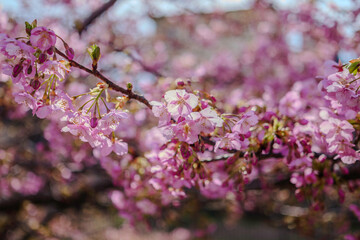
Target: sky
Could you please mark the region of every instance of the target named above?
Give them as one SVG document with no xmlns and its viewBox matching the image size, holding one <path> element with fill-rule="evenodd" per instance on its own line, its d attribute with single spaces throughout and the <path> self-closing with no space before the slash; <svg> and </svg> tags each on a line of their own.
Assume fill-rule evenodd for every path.
<svg viewBox="0 0 360 240">
<path fill-rule="evenodd" d="M 142 2 L 148 1 L 159 10 L 154 13 L 160 16 L 167 15 L 175 15 L 180 13 L 184 8 L 188 8 L 192 11 L 199 12 L 210 12 L 215 9 L 219 9 L 225 11 L 235 11 L 250 8 L 254 0 L 119 0 L 112 9 L 112 13 L 121 16 L 129 14 L 138 18 L 138 31 L 144 36 L 153 35 L 156 30 L 156 24 L 152 19 L 142 16 L 147 16 L 148 9 Z M 32 5 L 31 10 L 25 12 L 21 10 L 20 0 L 0 0 L 0 9 L 19 20 L 32 22 L 35 19 L 41 20 L 40 16 L 44 17 L 49 16 L 57 16 L 61 18 L 64 15 L 65 9 L 62 4 L 52 5 L 43 4 L 43 0 L 27 0 Z M 317 3 L 321 11 L 334 16 L 334 18 L 346 20 L 346 14 L 339 15 L 334 9 L 338 8 L 344 11 L 351 9 L 353 4 L 353 0 L 318 0 Z M 274 7 L 282 9 L 287 8 L 296 10 L 296 6 L 307 0 L 272 0 Z M 287 39 L 289 45 L 296 51 L 301 51 L 302 41 L 302 35 L 295 32 L 289 32 Z M 67 24 L 73 24 L 76 18 L 81 19 L 86 17 L 91 10 L 85 5 L 82 11 L 78 11 L 79 14 L 68 19 Z M 350 51 L 342 51 L 340 54 L 342 59 L 349 59 L 354 57 L 354 53 Z M 349 27 L 346 32 L 351 36 L 354 32 L 354 28 Z M 321 16 L 318 21 L 322 21 Z M 84 4 L 88 2 L 84 0 Z"/>
</svg>

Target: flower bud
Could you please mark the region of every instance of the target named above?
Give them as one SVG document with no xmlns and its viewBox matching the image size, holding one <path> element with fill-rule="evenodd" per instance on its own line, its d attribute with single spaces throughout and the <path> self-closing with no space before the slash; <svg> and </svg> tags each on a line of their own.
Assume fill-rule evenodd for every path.
<svg viewBox="0 0 360 240">
<path fill-rule="evenodd" d="M 249 138 L 251 136 L 251 132 L 249 131 L 245 134 L 244 135 L 245 138 Z"/>
<path fill-rule="evenodd" d="M 237 159 L 233 156 L 232 156 L 230 157 L 226 160 L 226 162 L 229 166 L 230 165 L 234 164 L 236 160 Z"/>
<path fill-rule="evenodd" d="M 177 121 L 178 123 L 182 122 L 186 120 L 185 117 L 181 116 L 180 116 Z"/>
<path fill-rule="evenodd" d="M 186 144 L 181 144 L 180 148 L 180 152 L 182 156 L 184 159 L 188 159 L 191 155 L 191 150 L 190 152 Z"/>
<path fill-rule="evenodd" d="M 44 53 L 42 53 L 39 55 L 38 62 L 40 64 L 44 63 L 47 59 L 47 55 Z"/>
<path fill-rule="evenodd" d="M 339 201 L 341 203 L 343 203 L 345 199 L 345 193 L 340 187 L 338 191 Z"/>
<path fill-rule="evenodd" d="M 132 92 L 133 86 L 130 82 L 128 83 L 127 84 L 127 88 L 130 92 L 131 90 Z"/>
<path fill-rule="evenodd" d="M 177 86 L 182 87 L 186 86 L 185 85 L 184 81 L 181 79 L 177 79 L 176 82 Z"/>
<path fill-rule="evenodd" d="M 98 124 L 98 119 L 96 117 L 92 117 L 94 118 L 91 118 L 90 122 L 90 126 L 93 128 L 95 128 Z"/>
<path fill-rule="evenodd" d="M 301 125 L 305 125 L 308 124 L 309 121 L 305 119 L 300 119 L 299 122 Z"/>
<path fill-rule="evenodd" d="M 41 84 L 41 82 L 37 79 L 33 79 L 32 81 L 31 79 L 30 86 L 32 87 L 36 90 L 40 88 Z"/>
<path fill-rule="evenodd" d="M 67 48 L 65 52 L 67 57 L 68 57 L 69 60 L 73 60 L 74 56 L 74 50 L 71 48 Z"/>
<path fill-rule="evenodd" d="M 300 189 L 296 189 L 295 192 L 295 196 L 299 202 L 301 202 L 305 200 L 305 197 L 303 191 Z"/>
<path fill-rule="evenodd" d="M 208 107 L 208 103 L 205 101 L 201 101 L 201 108 L 204 109 Z"/>
<path fill-rule="evenodd" d="M 23 70 L 23 66 L 20 64 L 18 64 L 14 66 L 12 74 L 13 77 L 17 77 L 21 72 Z"/>
<path fill-rule="evenodd" d="M 25 26 L 26 32 L 29 36 L 31 33 L 31 29 L 32 31 L 33 27 L 30 23 L 26 22 L 25 21 Z"/>
<path fill-rule="evenodd" d="M 32 66 L 30 65 L 27 70 L 27 74 L 30 75 L 32 72 Z"/>
<path fill-rule="evenodd" d="M 100 48 L 95 44 L 94 44 L 87 49 L 87 50 L 93 62 L 92 61 L 93 68 L 95 68 L 96 70 L 97 64 L 98 62 L 101 57 Z"/>
<path fill-rule="evenodd" d="M 54 49 L 55 48 L 51 47 L 46 51 L 48 53 L 46 54 L 52 55 L 54 53 Z"/>
</svg>

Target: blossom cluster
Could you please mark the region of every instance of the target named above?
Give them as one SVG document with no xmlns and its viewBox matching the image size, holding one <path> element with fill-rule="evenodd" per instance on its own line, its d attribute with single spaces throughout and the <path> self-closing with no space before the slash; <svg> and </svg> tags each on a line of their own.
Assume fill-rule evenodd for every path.
<svg viewBox="0 0 360 240">
<path fill-rule="evenodd" d="M 44 27 L 39 27 L 33 26 L 33 28 L 26 38 L 11 38 L 4 34 L 0 34 L 0 52 L 9 59 L 2 67 L 5 74 L 11 76 L 14 86 L 14 98 L 17 103 L 24 104 L 32 110 L 32 113 L 40 118 L 54 118 L 67 123 L 61 130 L 67 132 L 79 137 L 82 141 L 87 142 L 95 149 L 96 153 L 99 157 L 109 155 L 112 151 L 119 155 L 127 154 L 128 148 L 127 144 L 113 134 L 117 130 L 120 119 L 127 118 L 127 114 L 119 109 L 108 109 L 104 112 L 100 111 L 99 101 L 103 99 L 103 104 L 107 105 L 101 95 L 106 91 L 106 85 L 101 84 L 88 93 L 74 98 L 70 97 L 64 90 L 64 85 L 65 73 L 70 71 L 70 64 L 68 61 L 73 58 L 73 51 L 65 42 L 64 45 L 67 51 L 67 60 L 57 60 L 56 50 L 55 46 L 57 38 L 56 34 L 51 30 Z M 79 98 L 89 96 L 91 98 L 82 106 L 78 108 L 74 102 L 75 98 Z M 91 107 L 86 107 L 91 103 Z"/>
<path fill-rule="evenodd" d="M 45 131 L 45 136 L 56 154 L 69 151 L 71 143 L 57 139 L 57 129 L 90 145 L 93 155 L 100 159 L 101 167 L 107 171 L 117 189 L 109 193 L 109 197 L 122 216 L 134 222 L 146 215 L 159 215 L 161 206 L 170 205 L 179 206 L 179 200 L 187 197 L 187 190 L 197 188 L 203 196 L 213 199 L 241 198 L 241 191 L 257 180 L 262 181 L 262 174 L 282 168 L 290 172 L 288 181 L 295 185 L 298 201 L 311 195 L 313 209 L 320 209 L 321 192 L 317 188 L 324 188 L 326 193 L 330 185 L 337 188 L 340 202 L 344 202 L 345 194 L 336 179 L 341 173 L 331 171 L 336 168 L 344 169 L 341 164 L 353 164 L 360 158 L 356 139 L 359 109 L 359 77 L 356 70 L 350 68 L 355 65 L 338 66 L 338 71 L 324 78 L 319 86 L 323 94 L 316 87 L 316 78 L 297 82 L 288 92 L 273 88 L 274 100 L 270 101 L 272 92 L 266 87 L 277 81 L 268 81 L 261 86 L 265 92 L 262 98 L 250 99 L 244 90 L 235 89 L 229 98 L 219 102 L 210 94 L 192 89 L 191 84 L 178 80 L 176 89 L 168 86 L 153 90 L 166 92 L 160 100 L 150 102 L 151 111 L 128 105 L 133 115 L 123 109 L 127 98 L 110 98 L 108 84 L 100 83 L 85 93 L 70 97 L 65 88 L 66 73 L 74 66 L 74 51 L 59 37 L 51 29 L 27 25 L 28 36 L 23 38 L 11 38 L 4 34 L 0 34 L 0 51 L 7 59 L 2 66 L 3 72 L 12 78 L 14 100 L 30 108 L 36 117 L 50 119 L 51 123 Z M 238 65 L 230 54 L 215 60 L 217 68 L 209 70 L 211 76 L 220 79 L 219 90 L 238 77 Z M 35 186 L 28 193 L 35 194 L 42 186 L 40 178 L 29 172 L 22 185 L 20 180 L 13 180 L 13 191 L 27 193 L 26 181 Z M 250 82 L 269 69 L 265 67 L 257 71 L 255 65 L 264 60 L 260 58 L 246 63 L 254 73 L 244 72 L 245 82 Z M 267 47 L 273 47 L 268 39 L 263 39 L 263 43 L 258 52 L 265 51 L 266 58 L 286 50 L 281 41 L 281 49 L 271 52 Z M 77 152 L 63 154 L 79 162 L 86 158 L 93 160 L 83 148 Z M 101 51 L 93 44 L 92 61 L 93 73 L 98 74 L 97 67 Z M 139 129 L 148 127 L 151 112 L 158 118 L 158 126 L 145 131 Z M 292 68 L 285 74 L 280 71 L 275 74 L 281 79 L 287 79 L 296 71 Z M 119 135 L 138 140 L 135 144 L 129 145 L 121 139 Z M 61 40 L 65 48 L 65 55 L 55 47 L 57 39 Z M 65 170 L 61 174 L 67 180 L 72 174 Z M 206 75 L 203 71 L 198 75 L 202 84 Z M 9 168 L 0 167 L 2 174 L 9 174 Z M 133 87 L 130 83 L 126 91 L 131 96 Z M 5 190 L 11 188 L 5 182 L 0 181 Z M 279 57 L 277 64 L 288 61 Z M 297 71 L 296 78 L 304 77 Z M 248 87 L 253 90 L 259 86 Z M 120 161 L 116 155 L 122 155 Z"/>
<path fill-rule="evenodd" d="M 183 89 L 179 90 L 171 90 L 166 92 L 164 96 L 165 103 L 154 101 L 150 103 L 154 106 L 152 110 L 155 116 L 159 118 L 159 126 L 164 135 L 169 139 L 177 138 L 180 141 L 192 144 L 198 141 L 200 133 L 205 134 L 209 134 L 213 132 L 216 127 L 223 127 L 223 121 L 216 111 L 205 101 L 199 101 L 199 97 L 198 97 L 192 93 L 188 93 Z"/>
</svg>

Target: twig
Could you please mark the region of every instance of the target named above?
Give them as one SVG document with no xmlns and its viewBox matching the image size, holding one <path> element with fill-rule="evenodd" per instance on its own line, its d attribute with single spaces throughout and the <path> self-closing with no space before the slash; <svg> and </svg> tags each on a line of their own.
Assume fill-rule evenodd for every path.
<svg viewBox="0 0 360 240">
<path fill-rule="evenodd" d="M 108 84 L 109 88 L 110 88 L 118 92 L 120 92 L 126 95 L 130 99 L 134 99 L 145 104 L 149 109 L 153 109 L 149 102 L 146 98 L 140 95 L 134 93 L 132 90 L 123 88 L 114 83 L 98 71 L 94 69 L 92 70 L 80 64 L 73 60 L 70 60 L 66 55 L 56 48 L 55 49 L 56 53 L 58 54 L 69 61 L 71 66 L 74 67 L 78 68 L 98 78 L 107 84 Z"/>
<path fill-rule="evenodd" d="M 100 16 L 114 5 L 117 0 L 111 0 L 109 1 L 101 6 L 101 7 L 96 10 L 89 16 L 88 16 L 78 28 L 78 31 L 81 36 L 81 33 L 87 29 L 92 23 L 94 21 Z"/>
<path fill-rule="evenodd" d="M 129 57 L 135 62 L 139 64 L 142 68 L 144 70 L 147 72 L 151 73 L 158 77 L 163 77 L 165 76 L 158 71 L 151 67 L 147 65 L 142 61 L 134 56 L 134 55 L 129 52 L 125 52 L 124 49 L 125 48 L 114 48 L 116 49 L 112 49 L 117 52 L 121 52 L 125 54 Z"/>
</svg>

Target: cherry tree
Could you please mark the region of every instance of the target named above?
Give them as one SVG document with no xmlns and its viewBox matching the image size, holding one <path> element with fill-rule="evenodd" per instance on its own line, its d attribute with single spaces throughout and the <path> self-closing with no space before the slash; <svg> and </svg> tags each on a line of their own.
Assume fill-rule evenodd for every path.
<svg viewBox="0 0 360 240">
<path fill-rule="evenodd" d="M 64 237 L 75 239 L 89 239 L 79 226 L 69 226 L 68 209 L 85 208 L 88 204 L 97 209 L 107 208 L 107 214 L 136 228 L 169 230 L 164 239 L 208 239 L 222 219 L 230 224 L 251 213 L 260 214 L 302 234 L 322 238 L 359 239 L 360 204 L 359 199 L 360 83 L 358 51 L 359 39 L 355 24 L 360 11 L 354 7 L 347 9 L 333 3 L 323 6 L 323 2 L 307 1 L 297 4 L 296 8 L 284 8 L 275 1 L 253 1 L 248 10 L 224 11 L 212 1 L 206 4 L 213 7 L 210 12 L 203 12 L 199 1 L 159 3 L 140 1 L 145 12 L 138 14 L 116 14 L 114 10 L 127 4 L 111 0 L 107 2 L 95 1 L 88 6 L 89 15 L 82 20 L 67 18 L 71 26 L 67 26 L 63 15 L 22 22 L 3 11 L 0 24 L 1 80 L 1 126 L 5 129 L 0 151 L 0 209 L 4 210 L 4 223 L 0 237 L 7 239 L 58 239 Z M 63 7 L 69 15 L 82 14 L 82 1 L 71 0 L 58 2 L 48 0 L 43 3 L 50 7 Z M 141 32 L 142 26 L 150 23 L 158 28 L 151 33 Z M 163 4 L 173 4 L 176 13 L 164 14 Z M 109 227 L 106 238 L 115 240 L 119 231 Z M 346 52 L 355 56 L 342 61 Z M 24 1 L 24 8 L 33 8 Z"/>
</svg>

